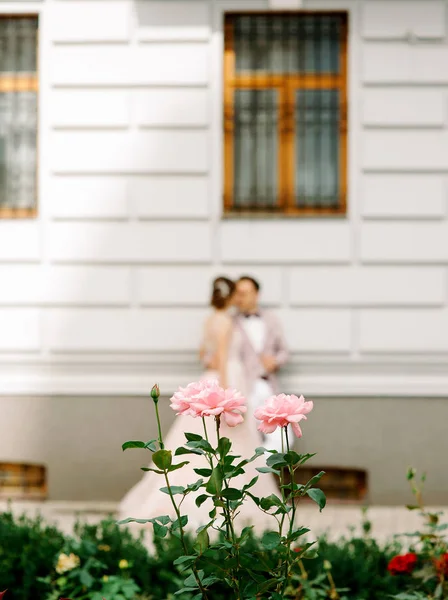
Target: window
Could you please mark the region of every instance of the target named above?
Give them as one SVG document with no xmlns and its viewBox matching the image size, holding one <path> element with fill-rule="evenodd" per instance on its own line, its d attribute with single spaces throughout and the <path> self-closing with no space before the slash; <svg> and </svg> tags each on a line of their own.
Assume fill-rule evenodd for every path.
<svg viewBox="0 0 448 600">
<path fill-rule="evenodd" d="M 225 21 L 224 94 L 224 212 L 238 214 L 329 215 L 345 213 L 347 189 L 347 95 L 346 90 L 347 68 L 347 14 L 338 12 L 326 13 L 270 13 L 226 14 Z"/>
<path fill-rule="evenodd" d="M 38 90 L 37 67 L 37 17 L 29 16 L 0 16 L 0 218 L 25 217 L 33 216 L 36 212 L 37 198 L 37 96 Z"/>
</svg>

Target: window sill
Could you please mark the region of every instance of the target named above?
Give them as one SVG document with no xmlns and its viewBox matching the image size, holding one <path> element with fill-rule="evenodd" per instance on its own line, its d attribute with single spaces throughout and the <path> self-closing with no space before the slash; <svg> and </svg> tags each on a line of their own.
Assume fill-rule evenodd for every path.
<svg viewBox="0 0 448 600">
<path fill-rule="evenodd" d="M 297 220 L 302 219 L 315 219 L 319 220 L 326 219 L 346 219 L 348 216 L 345 210 L 340 212 L 323 210 L 321 211 L 312 210 L 304 212 L 305 211 L 286 213 L 268 211 L 264 212 L 238 211 L 227 211 L 222 214 L 222 220 L 236 220 L 240 219 L 249 220 L 288 220 L 293 219 Z"/>
<path fill-rule="evenodd" d="M 30 209 L 24 208 L 19 209 L 7 208 L 6 207 L 2 208 L 0 206 L 0 220 L 7 219 L 35 219 L 37 216 L 37 209 L 35 208 Z"/>
</svg>

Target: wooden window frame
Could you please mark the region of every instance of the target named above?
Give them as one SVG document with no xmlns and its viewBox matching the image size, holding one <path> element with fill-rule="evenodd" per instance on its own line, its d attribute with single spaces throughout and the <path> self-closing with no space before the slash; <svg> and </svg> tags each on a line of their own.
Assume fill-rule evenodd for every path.
<svg viewBox="0 0 448 600">
<path fill-rule="evenodd" d="M 37 96 L 37 112 L 39 104 L 39 21 L 40 14 L 36 13 L 19 13 L 0 13 L 0 19 L 19 19 L 30 18 L 37 19 L 38 25 L 36 40 L 36 71 L 33 75 L 28 73 L 20 74 L 0 73 L 0 92 L 5 93 L 23 92 L 25 91 L 36 92 Z M 37 121 L 36 134 L 36 190 L 35 203 L 32 208 L 20 208 L 0 207 L 0 220 L 7 219 L 25 219 L 36 218 L 38 214 L 38 165 L 39 127 Z"/>
<path fill-rule="evenodd" d="M 224 192 L 223 196 L 224 216 L 247 217 L 263 217 L 344 216 L 347 212 L 347 129 L 348 11 L 333 11 L 248 11 L 228 12 L 224 14 L 224 172 Z M 340 73 L 297 74 L 293 73 L 276 74 L 256 73 L 237 73 L 234 43 L 233 19 L 238 16 L 252 16 L 257 14 L 266 16 L 299 14 L 307 15 L 330 16 L 339 15 L 345 17 L 340 32 Z M 287 201 L 282 205 L 278 204 L 273 210 L 266 209 L 254 210 L 241 209 L 233 207 L 234 184 L 234 89 L 275 89 L 279 92 L 278 131 L 278 197 Z M 295 128 L 294 93 L 298 90 L 312 90 L 335 89 L 340 91 L 339 134 L 339 203 L 337 207 L 296 207 L 294 187 L 295 179 Z"/>
</svg>

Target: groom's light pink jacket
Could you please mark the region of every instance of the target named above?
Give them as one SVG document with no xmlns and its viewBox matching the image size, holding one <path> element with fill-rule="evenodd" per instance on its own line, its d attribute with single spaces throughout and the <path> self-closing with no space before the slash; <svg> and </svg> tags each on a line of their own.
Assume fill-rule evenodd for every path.
<svg viewBox="0 0 448 600">
<path fill-rule="evenodd" d="M 273 313 L 264 310 L 260 312 L 260 318 L 264 321 L 266 329 L 265 342 L 262 354 L 275 358 L 280 369 L 288 360 L 289 354 L 283 331 L 278 319 Z M 238 315 L 234 320 L 235 327 L 240 329 L 242 335 L 241 360 L 243 364 L 246 387 L 249 391 L 253 388 L 255 381 L 266 374 L 259 356 L 253 347 L 251 341 L 247 335 L 243 325 L 244 317 Z M 278 385 L 276 373 L 272 373 L 268 375 L 268 380 L 273 390 L 273 393 L 278 393 Z"/>
</svg>

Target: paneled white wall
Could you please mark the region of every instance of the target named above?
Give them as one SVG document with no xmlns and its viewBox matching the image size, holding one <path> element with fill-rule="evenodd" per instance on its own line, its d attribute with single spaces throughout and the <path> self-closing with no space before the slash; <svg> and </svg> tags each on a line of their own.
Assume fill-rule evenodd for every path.
<svg viewBox="0 0 448 600">
<path fill-rule="evenodd" d="M 270 8 L 269 0 L 44 0 L 33 2 L 18 1 L 0 5 L 0 11 L 37 9 L 41 16 L 40 79 L 40 194 L 37 221 L 0 221 L 0 391 L 110 393 L 143 392 L 160 373 L 169 389 L 198 372 L 195 355 L 213 276 L 252 273 L 264 283 L 263 301 L 280 314 L 293 355 L 284 385 L 316 393 L 379 393 L 387 364 L 388 381 L 383 393 L 424 393 L 431 376 L 433 393 L 447 395 L 448 376 L 443 374 L 448 358 L 448 180 L 448 45 L 446 19 L 448 0 L 302 0 L 304 9 L 347 9 L 350 13 L 349 66 L 349 208 L 347 217 L 331 219 L 257 220 L 221 220 L 222 156 L 222 15 L 225 10 Z M 15 382 L 7 369 L 12 363 L 23 367 Z M 390 378 L 395 372 L 398 384 L 390 390 Z"/>
</svg>

